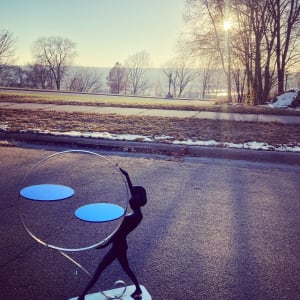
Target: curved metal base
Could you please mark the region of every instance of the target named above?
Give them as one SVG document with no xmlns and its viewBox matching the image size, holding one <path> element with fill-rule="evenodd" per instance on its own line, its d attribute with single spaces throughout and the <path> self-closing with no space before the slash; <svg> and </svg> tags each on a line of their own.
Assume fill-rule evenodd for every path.
<svg viewBox="0 0 300 300">
<path fill-rule="evenodd" d="M 85 296 L 85 299 L 88 300 L 107 300 L 107 299 L 102 293 L 98 292 L 98 293 L 89 294 Z M 135 286 L 133 285 L 129 285 L 131 286 L 127 286 L 125 294 L 123 295 L 121 299 L 123 300 L 132 300 L 134 299 L 130 296 L 135 290 Z M 142 290 L 142 297 L 138 300 L 152 300 L 152 298 L 148 291 L 147 290 L 143 285 L 140 285 Z M 105 294 L 113 295 L 116 294 L 120 294 L 121 291 L 122 293 L 123 288 L 116 288 L 118 289 L 114 289 L 106 291 L 105 290 Z M 75 298 L 71 298 L 68 300 L 76 300 L 79 298 L 77 297 L 73 297 Z M 115 299 L 119 299 L 121 298 L 113 298 Z"/>
</svg>

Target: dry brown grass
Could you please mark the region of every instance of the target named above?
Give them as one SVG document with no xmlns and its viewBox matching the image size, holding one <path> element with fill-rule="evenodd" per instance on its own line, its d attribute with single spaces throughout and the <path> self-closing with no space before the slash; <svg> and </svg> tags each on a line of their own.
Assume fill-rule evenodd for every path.
<svg viewBox="0 0 300 300">
<path fill-rule="evenodd" d="M 211 120 L 205 120 L 189 118 L 188 119 L 138 116 L 102 115 L 87 113 L 74 113 L 52 112 L 37 111 L 33 112 L 29 110 L 8 110 L 0 109 L 1 123 L 7 125 L 9 131 L 18 132 L 22 130 L 33 132 L 40 130 L 58 131 L 63 132 L 71 131 L 90 132 L 106 132 L 118 134 L 137 134 L 147 136 L 158 136 L 167 135 L 179 140 L 214 140 L 220 142 L 225 142 L 242 143 L 254 141 L 267 143 L 274 146 L 282 144 L 296 145 L 300 140 L 300 125 L 286 125 L 274 123 L 239 122 L 233 121 Z"/>
</svg>

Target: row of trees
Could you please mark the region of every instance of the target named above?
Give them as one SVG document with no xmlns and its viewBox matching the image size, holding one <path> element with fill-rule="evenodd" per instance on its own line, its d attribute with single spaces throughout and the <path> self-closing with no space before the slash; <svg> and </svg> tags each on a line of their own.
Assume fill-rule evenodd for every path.
<svg viewBox="0 0 300 300">
<path fill-rule="evenodd" d="M 124 68 L 118 61 L 110 71 L 107 80 L 110 89 L 110 93 L 117 94 L 128 94 L 135 95 L 142 94 L 145 90 L 150 88 L 150 83 L 145 79 L 146 68 L 149 64 L 150 59 L 149 54 L 143 51 L 131 56 L 126 60 Z M 168 92 L 166 96 L 171 98 L 174 97 L 180 98 L 188 84 L 192 82 L 200 76 L 199 70 L 189 67 L 186 60 L 182 57 L 178 57 L 170 61 L 169 61 L 163 71 L 165 79 L 168 83 Z M 158 90 L 155 94 L 159 94 Z"/>
<path fill-rule="evenodd" d="M 292 73 L 299 71 L 300 53 L 300 45 L 299 41 L 300 31 L 300 0 L 226 0 L 186 0 L 185 21 L 188 29 L 185 35 L 182 35 L 180 42 L 183 51 L 188 57 L 203 58 L 203 69 L 222 68 L 227 77 L 229 83 L 233 80 L 239 102 L 249 102 L 255 104 L 260 104 L 268 98 L 272 89 L 277 88 L 277 93 L 282 93 L 285 88 L 285 81 L 287 77 L 287 72 Z M 231 23 L 231 27 L 224 31 L 224 25 Z"/>
<path fill-rule="evenodd" d="M 2 29 L 0 32 L 0 76 L 1 84 L 8 85 L 28 86 L 29 87 L 46 89 L 47 88 L 51 89 L 55 87 L 58 90 L 60 90 L 62 81 L 67 72 L 68 68 L 71 64 L 76 54 L 74 43 L 68 39 L 59 37 L 40 38 L 35 41 L 32 47 L 32 54 L 34 63 L 29 65 L 25 68 L 19 67 L 14 65 L 15 41 L 12 33 Z"/>
<path fill-rule="evenodd" d="M 104 89 L 99 74 L 89 69 L 82 69 L 70 75 L 70 67 L 77 53 L 75 44 L 70 39 L 59 37 L 45 37 L 37 39 L 33 44 L 32 51 L 33 63 L 23 67 L 14 65 L 14 61 L 15 41 L 12 33 L 5 30 L 0 30 L 0 84 L 6 86 L 11 86 L 35 88 L 40 89 L 55 89 L 60 90 L 64 84 L 63 88 L 68 90 L 80 92 L 100 92 Z M 115 94 L 138 95 L 144 94 L 146 90 L 150 89 L 150 83 L 146 76 L 147 69 L 150 65 L 150 55 L 145 51 L 141 51 L 128 57 L 123 66 L 118 62 L 113 66 L 106 78 L 110 93 Z M 169 83 L 169 93 L 176 97 L 181 97 L 186 86 L 199 75 L 194 69 L 188 68 L 185 58 L 181 57 L 170 61 L 164 72 Z"/>
<path fill-rule="evenodd" d="M 167 90 L 162 94 L 170 96 L 181 97 L 193 81 L 198 81 L 202 95 L 197 94 L 196 97 L 205 98 L 206 94 L 214 90 L 224 89 L 224 80 L 221 76 L 220 69 L 227 78 L 227 89 L 229 93 L 234 87 L 234 94 L 238 102 L 245 102 L 259 105 L 270 97 L 270 93 L 276 89 L 278 93 L 284 92 L 289 74 L 299 74 L 300 58 L 300 46 L 299 42 L 300 28 L 300 0 L 186 0 L 185 22 L 188 30 L 180 37 L 177 57 L 167 63 L 164 71 Z M 0 84 L 47 89 L 60 89 L 64 79 L 64 88 L 76 91 L 89 92 L 99 92 L 103 87 L 98 75 L 89 71 L 80 71 L 67 77 L 67 71 L 77 53 L 75 45 L 71 40 L 57 37 L 40 38 L 34 42 L 32 49 L 33 63 L 23 68 L 14 66 L 14 57 L 15 41 L 12 34 L 5 30 L 0 30 Z M 117 62 L 112 68 L 106 78 L 110 93 L 138 95 L 143 94 L 150 85 L 146 78 L 146 69 L 150 64 L 150 57 L 147 52 L 142 51 L 130 56 L 123 64 Z M 231 28 L 224 31 L 224 24 L 231 24 Z"/>
<path fill-rule="evenodd" d="M 146 51 L 142 51 L 130 56 L 129 56 L 125 63 L 125 67 L 123 67 L 118 61 L 115 65 L 109 72 L 107 79 L 108 85 L 110 89 L 110 93 L 115 94 L 119 94 L 123 93 L 126 94 L 137 95 L 143 92 L 147 87 L 148 83 L 145 79 L 146 68 L 150 66 L 150 55 Z"/>
</svg>

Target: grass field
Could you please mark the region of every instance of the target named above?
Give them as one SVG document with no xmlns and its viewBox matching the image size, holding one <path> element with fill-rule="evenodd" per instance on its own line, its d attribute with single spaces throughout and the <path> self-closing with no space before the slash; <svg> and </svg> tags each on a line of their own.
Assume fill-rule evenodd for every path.
<svg viewBox="0 0 300 300">
<path fill-rule="evenodd" d="M 3 101 L 26 102 L 51 103 L 86 105 L 129 107 L 149 107 L 167 109 L 182 109 L 184 108 L 193 110 L 208 107 L 214 105 L 214 101 L 184 100 L 178 99 L 174 100 L 159 98 L 139 97 L 116 95 L 90 94 L 62 93 L 51 92 L 9 91 L 10 92 L 0 90 L 0 100 Z"/>
</svg>

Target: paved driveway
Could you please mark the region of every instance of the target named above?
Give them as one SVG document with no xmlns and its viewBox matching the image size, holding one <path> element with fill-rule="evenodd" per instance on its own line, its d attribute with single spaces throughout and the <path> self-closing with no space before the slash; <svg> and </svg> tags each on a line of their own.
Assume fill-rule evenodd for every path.
<svg viewBox="0 0 300 300">
<path fill-rule="evenodd" d="M 169 299 L 181 300 L 216 299 L 300 299 L 300 240 L 299 167 L 270 164 L 262 164 L 212 159 L 197 159 L 185 158 L 185 161 L 178 161 L 165 157 L 141 156 L 119 156 L 115 154 L 111 159 L 129 172 L 135 184 L 143 185 L 147 188 L 149 201 L 143 210 L 144 219 L 141 225 L 129 237 L 129 259 L 141 282 L 150 292 L 154 300 Z M 0 147 L 1 166 L 0 171 L 0 229 L 1 234 L 0 245 L 1 286 L 0 298 L 5 300 L 18 299 L 67 299 L 77 295 L 88 279 L 83 272 L 58 253 L 38 244 L 30 238 L 21 226 L 17 211 L 17 194 L 22 178 L 34 163 L 54 152 L 49 150 Z M 92 271 L 105 250 L 91 250 L 73 254 L 88 270 Z M 123 273 L 118 264 L 114 263 L 102 276 L 101 287 L 110 286 L 115 280 L 120 279 L 130 282 Z M 76 171 L 79 180 L 85 173 L 84 161 L 78 161 L 80 172 Z M 59 211 L 49 223 L 59 221 Z M 81 239 L 75 230 L 74 239 Z"/>
</svg>

